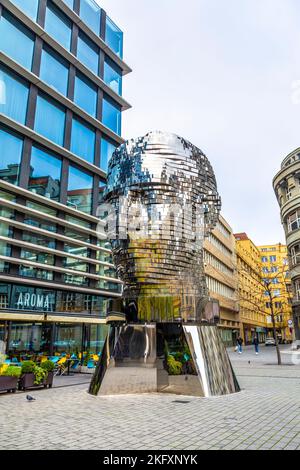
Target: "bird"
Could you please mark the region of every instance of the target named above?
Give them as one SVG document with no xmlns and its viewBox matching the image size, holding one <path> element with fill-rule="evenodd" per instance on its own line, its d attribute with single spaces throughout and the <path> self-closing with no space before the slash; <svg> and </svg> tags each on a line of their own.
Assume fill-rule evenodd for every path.
<svg viewBox="0 0 300 470">
<path fill-rule="evenodd" d="M 27 402 L 28 401 L 35 401 L 36 399 L 30 395 L 26 395 Z"/>
</svg>

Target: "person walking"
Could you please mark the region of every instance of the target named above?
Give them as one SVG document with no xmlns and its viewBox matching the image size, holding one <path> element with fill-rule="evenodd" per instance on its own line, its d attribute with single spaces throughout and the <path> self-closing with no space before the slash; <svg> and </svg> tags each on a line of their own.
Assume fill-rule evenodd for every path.
<svg viewBox="0 0 300 470">
<path fill-rule="evenodd" d="M 259 342 L 257 336 L 254 336 L 253 340 L 253 344 L 255 348 L 255 352 L 257 356 L 259 353 Z"/>
<path fill-rule="evenodd" d="M 241 337 L 238 337 L 237 341 L 238 351 L 239 354 L 242 354 L 242 350 L 243 340 Z"/>
</svg>

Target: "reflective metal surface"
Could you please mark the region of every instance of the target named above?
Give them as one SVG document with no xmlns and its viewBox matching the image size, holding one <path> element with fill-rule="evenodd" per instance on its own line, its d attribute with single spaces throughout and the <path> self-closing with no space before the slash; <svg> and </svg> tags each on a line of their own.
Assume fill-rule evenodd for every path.
<svg viewBox="0 0 300 470">
<path fill-rule="evenodd" d="M 208 235 L 217 222 L 220 209 L 220 200 L 212 167 L 204 154 L 189 142 L 175 135 L 152 131 L 144 137 L 127 142 L 115 151 L 109 165 L 107 186 L 104 196 L 108 213 L 108 234 L 111 241 L 113 256 L 119 277 L 124 282 L 123 303 L 113 302 L 107 316 L 111 331 L 91 384 L 90 393 L 97 394 L 135 393 L 156 391 L 208 397 L 236 392 L 239 388 L 225 348 L 215 325 L 219 320 L 219 306 L 217 301 L 209 299 L 204 272 L 203 255 L 203 238 Z"/>
<path fill-rule="evenodd" d="M 117 232 L 110 235 L 114 260 L 119 278 L 124 281 L 124 292 L 125 308 L 128 321 L 201 321 L 208 295 L 204 272 L 202 251 L 203 237 L 208 235 L 217 222 L 220 206 L 220 199 L 213 170 L 207 158 L 201 150 L 177 135 L 160 132 L 151 132 L 144 137 L 129 141 L 118 148 L 114 153 L 109 164 L 105 200 L 115 208 L 117 220 Z"/>
</svg>

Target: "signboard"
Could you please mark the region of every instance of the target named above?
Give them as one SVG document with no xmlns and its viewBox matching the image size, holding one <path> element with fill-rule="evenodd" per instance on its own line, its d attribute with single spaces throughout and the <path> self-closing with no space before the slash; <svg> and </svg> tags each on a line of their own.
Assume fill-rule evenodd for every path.
<svg viewBox="0 0 300 470">
<path fill-rule="evenodd" d="M 28 308 L 32 309 L 45 310 L 49 311 L 51 308 L 51 299 L 49 294 L 47 295 L 31 293 L 26 293 L 20 292 L 18 296 L 18 299 L 16 304 L 18 309 L 23 309 Z"/>
</svg>

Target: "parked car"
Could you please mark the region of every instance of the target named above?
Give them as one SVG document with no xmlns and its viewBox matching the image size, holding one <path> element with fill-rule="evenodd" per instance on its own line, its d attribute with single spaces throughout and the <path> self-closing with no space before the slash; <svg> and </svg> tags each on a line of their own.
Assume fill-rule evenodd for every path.
<svg viewBox="0 0 300 470">
<path fill-rule="evenodd" d="M 273 337 L 268 337 L 270 338 L 266 338 L 265 342 L 265 346 L 274 346 L 276 345 L 275 340 Z"/>
</svg>

